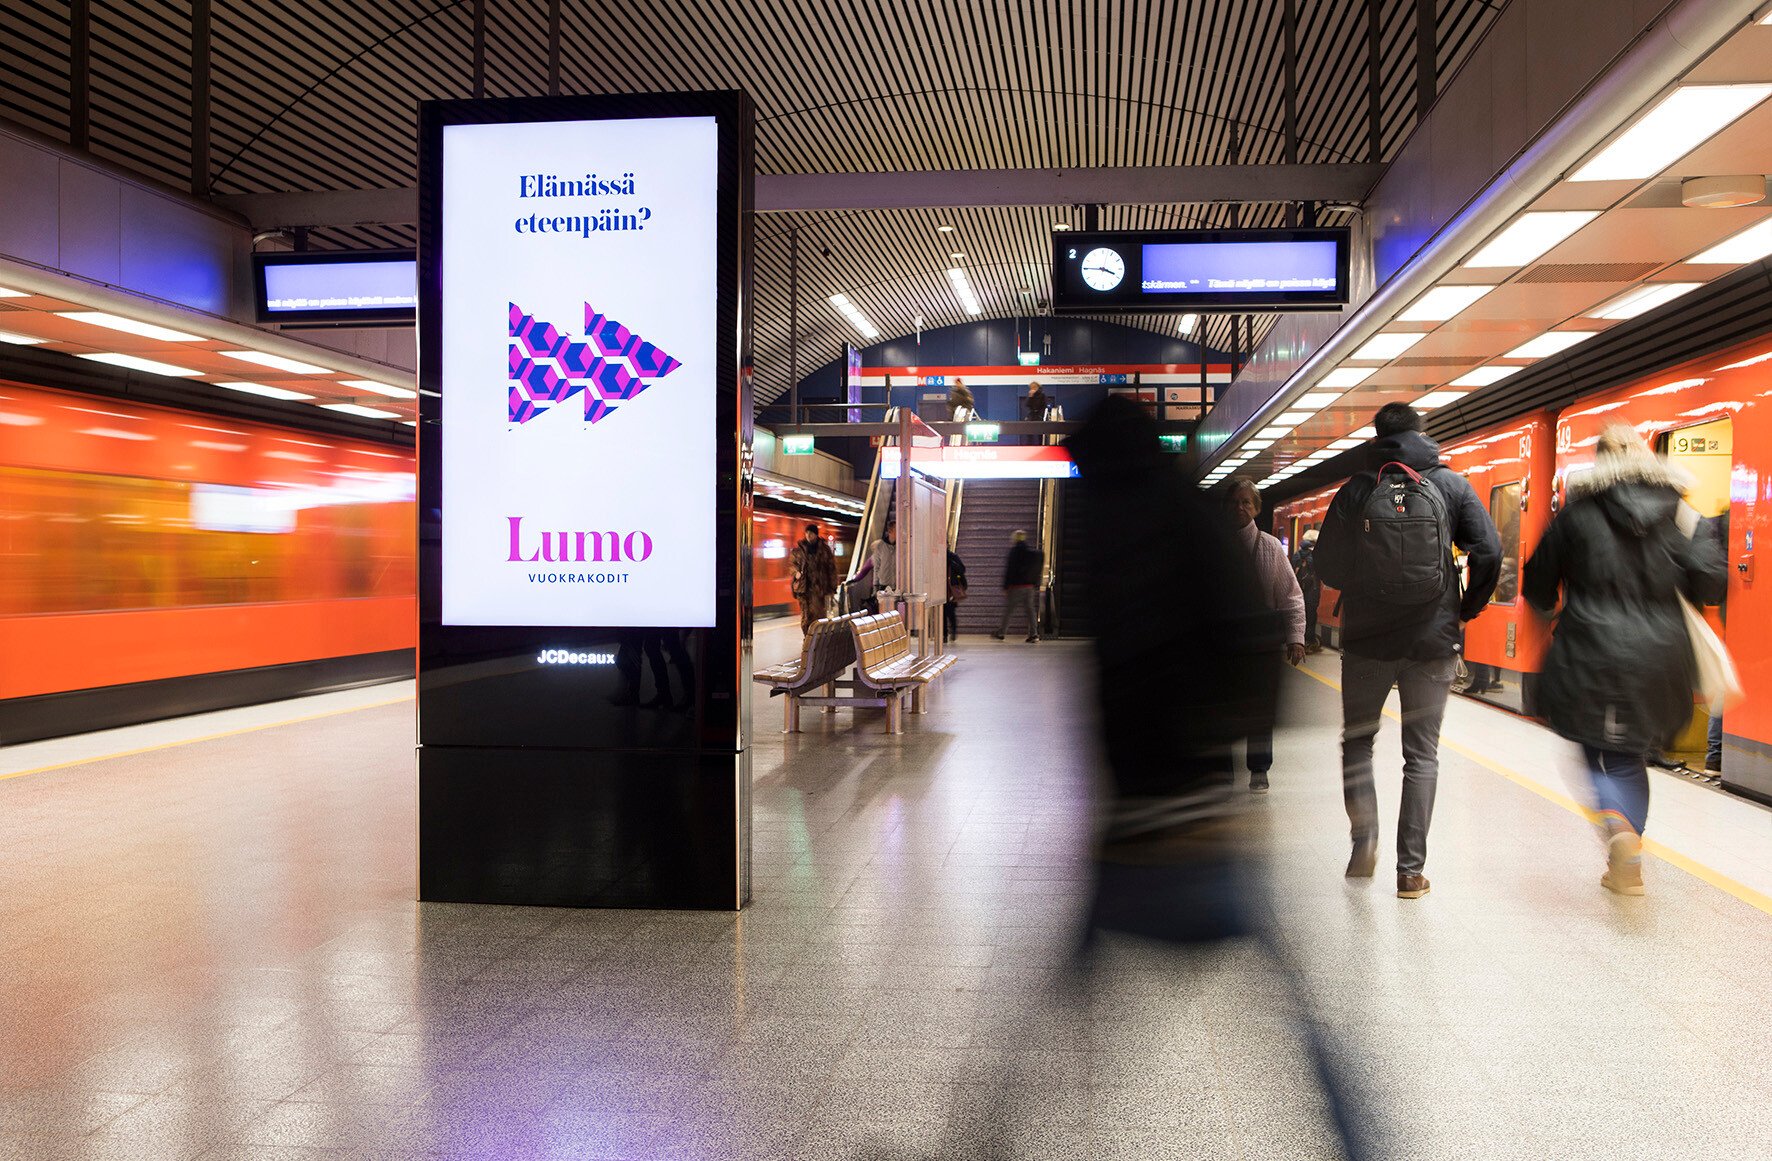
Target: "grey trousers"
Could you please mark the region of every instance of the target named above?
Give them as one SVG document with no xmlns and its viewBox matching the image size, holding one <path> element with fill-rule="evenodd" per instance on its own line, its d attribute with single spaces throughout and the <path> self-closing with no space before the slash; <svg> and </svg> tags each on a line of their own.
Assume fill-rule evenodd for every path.
<svg viewBox="0 0 1772 1161">
<path fill-rule="evenodd" d="M 1004 605 L 997 634 L 1002 635 L 1007 632 L 1011 618 L 1019 613 L 1025 613 L 1028 625 L 1028 636 L 1037 638 L 1039 634 L 1039 605 L 1038 601 L 1039 589 L 1035 586 L 1017 586 L 1004 589 Z"/>
<path fill-rule="evenodd" d="M 1402 713 L 1403 785 L 1397 840 L 1397 872 L 1422 874 L 1427 856 L 1427 838 L 1436 790 L 1440 730 L 1456 666 L 1454 656 L 1425 661 L 1383 660 L 1345 653 L 1342 660 L 1342 696 L 1344 725 L 1342 745 L 1344 798 L 1355 842 L 1378 837 L 1377 801 L 1373 770 L 1373 748 L 1385 702 L 1393 686 L 1399 691 Z"/>
</svg>

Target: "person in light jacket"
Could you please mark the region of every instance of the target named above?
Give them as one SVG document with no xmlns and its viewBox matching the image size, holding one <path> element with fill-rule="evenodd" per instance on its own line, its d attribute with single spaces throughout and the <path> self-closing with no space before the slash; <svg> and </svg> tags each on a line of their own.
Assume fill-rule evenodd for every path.
<svg viewBox="0 0 1772 1161">
<path fill-rule="evenodd" d="M 1644 894 L 1640 851 L 1650 803 L 1646 756 L 1666 746 L 1692 717 L 1695 664 L 1680 602 L 1682 596 L 1696 604 L 1720 604 L 1728 583 L 1723 557 L 1709 539 L 1691 537 L 1677 522 L 1685 481 L 1678 471 L 1654 455 L 1628 425 L 1614 425 L 1600 435 L 1593 470 L 1567 478 L 1568 498 L 1525 567 L 1523 590 L 1528 602 L 1548 616 L 1562 604 L 1537 688 L 1537 706 L 1558 734 L 1582 745 L 1608 860 L 1601 885 L 1621 895 Z"/>
<path fill-rule="evenodd" d="M 1282 633 L 1286 661 L 1296 666 L 1305 660 L 1305 598 L 1280 540 L 1256 527 L 1255 520 L 1261 509 L 1260 491 L 1250 478 L 1236 475 L 1230 482 L 1227 499 L 1236 541 L 1252 558 L 1260 598 L 1265 607 L 1282 615 Z M 1249 771 L 1250 792 L 1263 795 L 1269 791 L 1269 774 L 1273 762 L 1271 721 L 1264 721 L 1246 737 L 1246 759 Z"/>
</svg>

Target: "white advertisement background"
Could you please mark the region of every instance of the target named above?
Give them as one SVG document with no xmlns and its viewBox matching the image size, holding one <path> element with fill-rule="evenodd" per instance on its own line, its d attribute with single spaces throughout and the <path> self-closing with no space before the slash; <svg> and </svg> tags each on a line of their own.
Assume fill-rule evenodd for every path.
<svg viewBox="0 0 1772 1161">
<path fill-rule="evenodd" d="M 450 126 L 443 129 L 441 621 L 451 625 L 712 627 L 715 623 L 716 533 L 717 126 L 713 117 Z M 583 336 L 586 303 L 683 364 L 594 425 L 585 422 L 583 391 L 520 426 L 507 420 L 509 304 L 575 337 Z M 642 562 L 522 563 L 508 561 L 510 516 L 523 517 L 525 556 L 539 546 L 541 532 L 645 532 L 652 538 L 652 555 Z M 522 174 L 543 174 L 579 180 L 592 173 L 605 180 L 633 173 L 635 195 L 555 198 L 518 197 Z M 606 207 L 625 213 L 652 210 L 641 231 L 517 234 L 517 218 L 595 215 Z M 534 583 L 530 573 L 627 574 L 627 583 Z"/>
</svg>

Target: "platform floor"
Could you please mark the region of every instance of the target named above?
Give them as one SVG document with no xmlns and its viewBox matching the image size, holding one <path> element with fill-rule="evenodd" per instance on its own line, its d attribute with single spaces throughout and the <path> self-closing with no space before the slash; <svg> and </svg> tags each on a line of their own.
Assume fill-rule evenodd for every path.
<svg viewBox="0 0 1772 1161">
<path fill-rule="evenodd" d="M 809 733 L 783 738 L 771 702 L 756 707 L 756 902 L 742 914 L 618 913 L 414 904 L 411 704 L 396 685 L 0 755 L 0 1159 L 807 1158 L 917 1155 L 972 1134 L 979 1105 L 1006 1091 L 1016 1156 L 1047 1158 L 1302 1158 L 1332 1155 L 1273 968 L 1246 948 L 1187 963 L 1121 946 L 1092 1004 L 1060 1009 L 1050 999 L 1086 872 L 1090 754 L 1085 645 L 968 642 L 930 710 L 894 739 L 879 732 L 879 714 L 806 715 Z M 1772 1006 L 1772 812 L 1657 774 L 1648 897 L 1626 901 L 1599 889 L 1599 848 L 1568 800 L 1560 743 L 1525 722 L 1457 698 L 1449 715 L 1425 900 L 1397 901 L 1384 879 L 1349 885 L 1336 760 L 1334 654 L 1286 683 L 1295 726 L 1279 737 L 1273 794 L 1250 804 L 1273 836 L 1276 909 L 1314 1007 L 1390 1132 L 1390 1156 L 1414 1158 L 1751 1158 L 1772 1156 L 1772 1066 L 1764 1015 Z M 1395 812 L 1395 728 L 1380 741 L 1381 795 Z"/>
</svg>

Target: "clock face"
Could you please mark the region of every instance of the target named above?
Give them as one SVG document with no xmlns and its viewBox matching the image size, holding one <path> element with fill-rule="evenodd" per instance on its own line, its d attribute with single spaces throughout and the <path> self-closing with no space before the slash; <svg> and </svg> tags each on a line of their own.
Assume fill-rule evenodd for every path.
<svg viewBox="0 0 1772 1161">
<path fill-rule="evenodd" d="M 1105 292 L 1113 289 L 1119 285 L 1125 274 L 1124 260 L 1118 252 L 1108 247 L 1098 247 L 1089 251 L 1082 260 L 1081 274 L 1088 286 L 1097 291 Z"/>
</svg>

